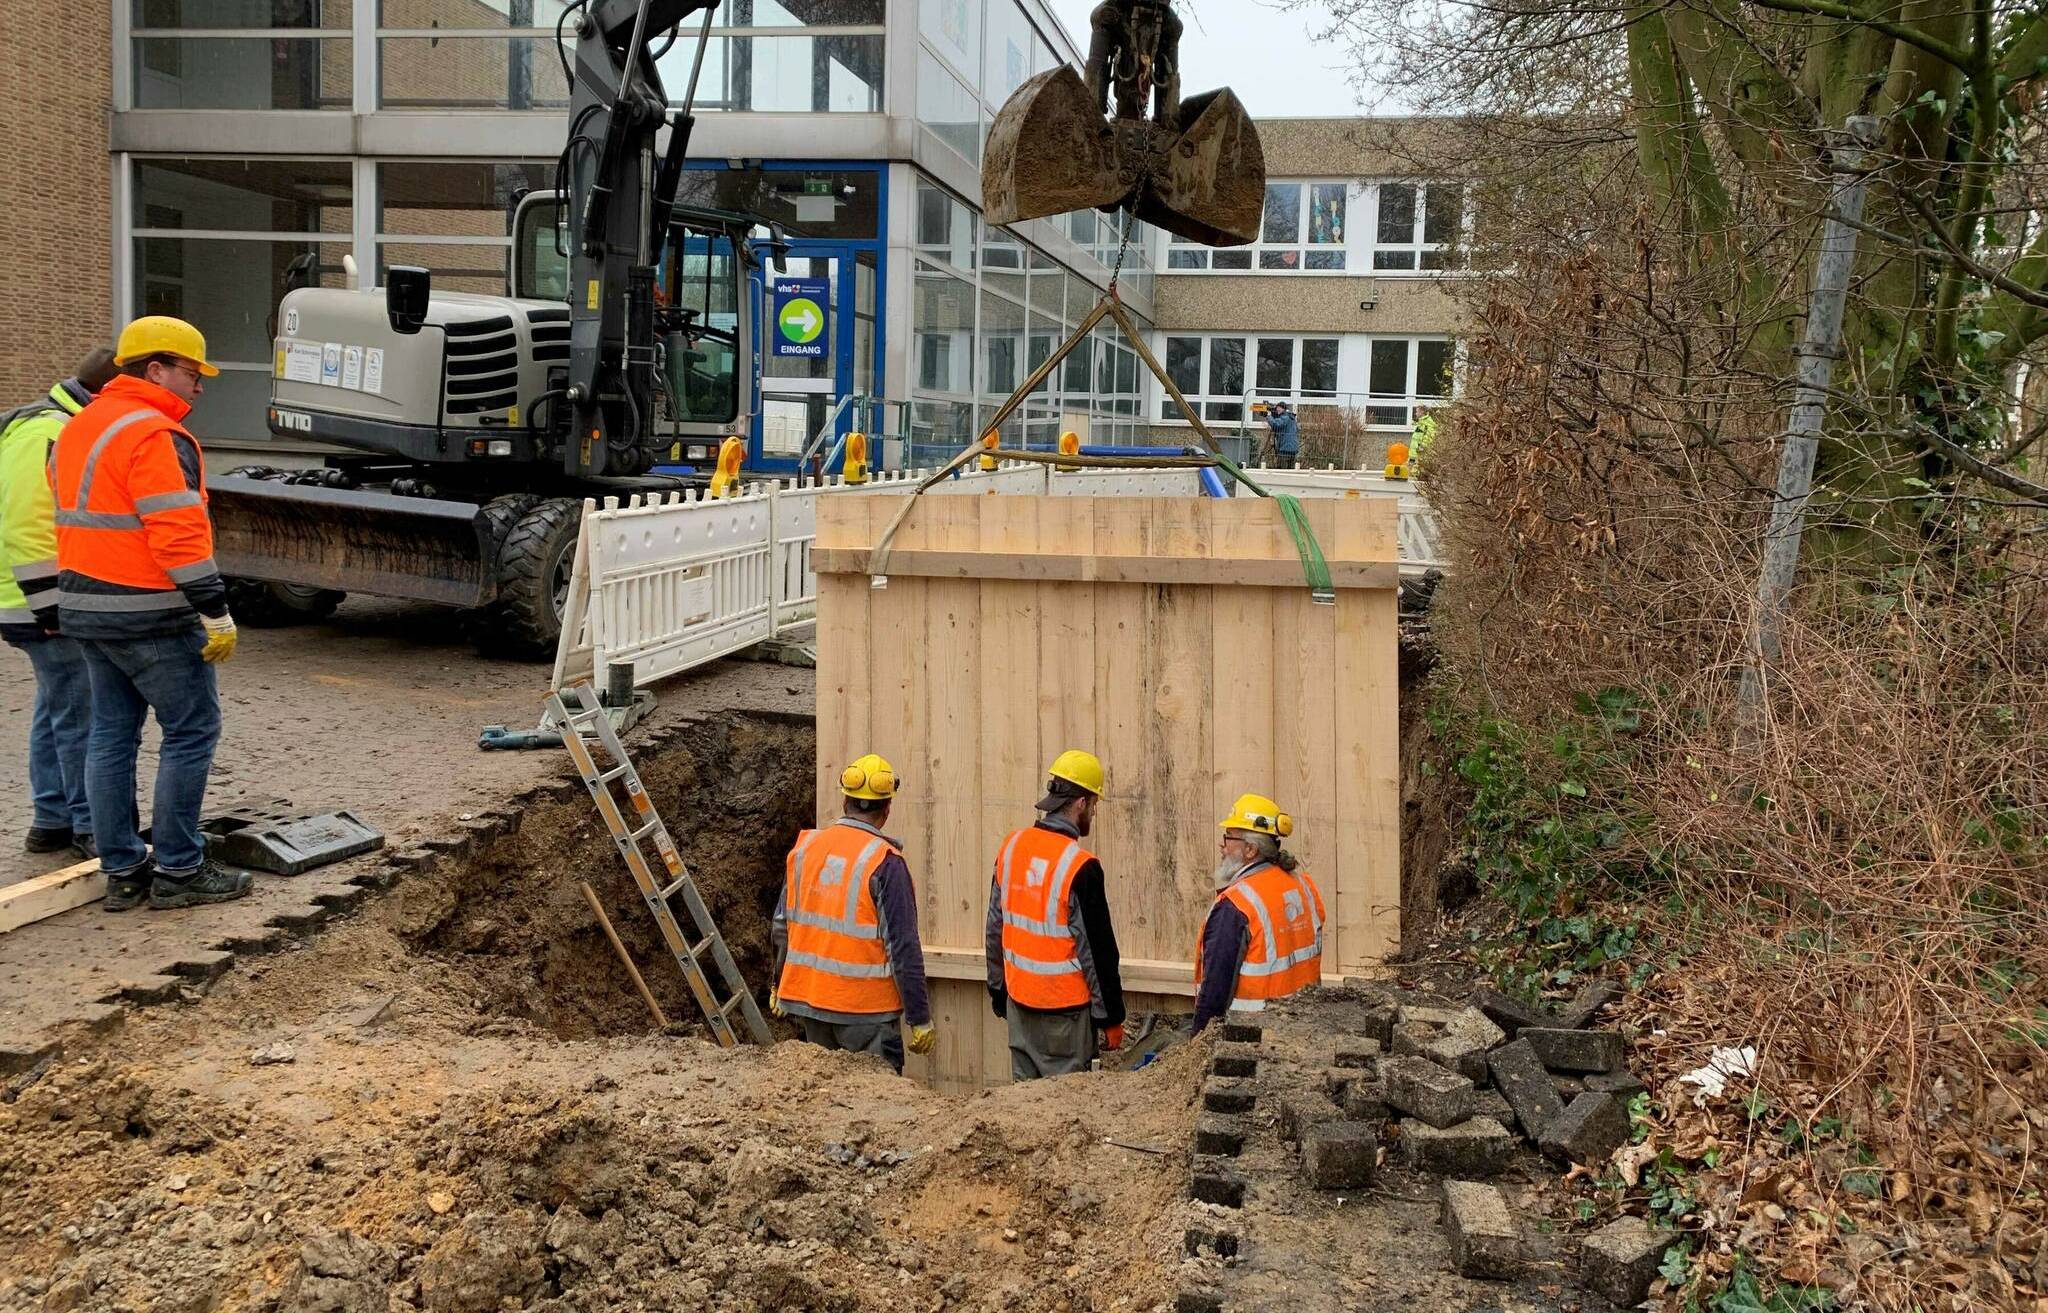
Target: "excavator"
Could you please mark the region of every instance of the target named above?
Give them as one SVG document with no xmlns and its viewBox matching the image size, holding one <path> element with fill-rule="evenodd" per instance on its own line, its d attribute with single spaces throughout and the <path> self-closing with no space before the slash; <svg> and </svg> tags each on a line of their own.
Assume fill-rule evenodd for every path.
<svg viewBox="0 0 2048 1313">
<path fill-rule="evenodd" d="M 217 552 L 236 613 L 253 623 L 281 623 L 328 614 L 349 591 L 470 608 L 481 647 L 510 656 L 548 656 L 557 643 L 584 498 L 676 489 L 682 482 L 653 468 L 672 453 L 703 460 L 729 434 L 747 430 L 753 346 L 746 270 L 787 251 L 780 229 L 749 215 L 677 204 L 714 0 L 581 0 L 561 17 L 575 32 L 567 141 L 556 166 L 556 186 L 516 202 L 508 296 L 434 290 L 428 270 L 391 267 L 382 291 L 304 286 L 287 291 L 278 308 L 269 429 L 346 449 L 314 471 L 245 467 L 208 481 Z M 656 65 L 701 13 L 688 87 L 680 106 L 672 106 Z"/>
</svg>

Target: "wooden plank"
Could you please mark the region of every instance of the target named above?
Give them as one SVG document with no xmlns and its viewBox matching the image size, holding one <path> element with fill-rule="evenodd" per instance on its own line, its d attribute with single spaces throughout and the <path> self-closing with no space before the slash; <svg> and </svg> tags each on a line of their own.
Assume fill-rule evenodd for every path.
<svg viewBox="0 0 2048 1313">
<path fill-rule="evenodd" d="M 888 558 L 888 577 L 977 578 L 991 580 L 1013 580 L 1308 588 L 1299 558 L 1218 562 L 1200 559 L 1066 553 L 1037 553 L 1026 550 L 943 551 L 892 546 Z M 1367 561 L 1327 562 L 1335 588 L 1393 588 L 1398 584 L 1399 570 L 1393 562 Z M 873 553 L 859 549 L 820 549 L 813 552 L 813 563 L 820 577 L 831 574 L 868 574 Z"/>
<path fill-rule="evenodd" d="M 0 934 L 102 899 L 106 890 L 106 882 L 97 858 L 89 858 L 81 862 L 0 888 Z"/>
<path fill-rule="evenodd" d="M 1127 996 L 1191 999 L 1195 996 L 1192 956 L 1183 960 L 1124 959 L 1121 965 Z M 928 978 L 938 984 L 965 986 L 975 989 L 981 1012 L 997 1035 L 1007 1034 L 1004 1026 L 993 1018 L 987 1007 L 981 952 L 975 950 L 926 947 L 926 967 Z M 1359 974 L 1325 970 L 1323 981 L 1334 984 Z M 1007 1054 L 1007 1039 L 1002 1040 L 1002 1053 Z M 1003 1057 L 1003 1070 L 1007 1072 L 1007 1056 Z M 1141 1010 L 1133 1003 L 1133 1011 Z"/>
<path fill-rule="evenodd" d="M 816 635 L 816 722 L 818 739 L 817 818 L 824 823 L 841 814 L 842 806 L 838 778 L 845 765 L 866 752 L 870 728 L 870 593 L 874 591 L 865 578 L 856 576 L 818 577 L 819 606 Z M 817 497 L 817 542 L 830 546 L 869 541 L 870 498 L 857 497 Z"/>
<path fill-rule="evenodd" d="M 1290 813 L 1293 808 L 1275 774 L 1276 744 L 1272 721 L 1276 691 L 1274 632 L 1276 606 L 1281 599 L 1273 590 L 1253 587 L 1219 586 L 1213 590 L 1210 659 L 1215 705 L 1208 816 L 1211 861 L 1221 833 L 1214 826 L 1241 793 L 1254 792 L 1274 797 Z M 1199 503 L 1209 512 L 1212 547 L 1216 557 L 1235 565 L 1247 558 L 1280 550 L 1267 523 L 1247 518 L 1219 499 Z M 1284 546 L 1292 552 L 1291 537 Z M 1287 684 L 1300 682 L 1292 675 Z"/>
<path fill-rule="evenodd" d="M 1146 641 L 1152 655 L 1155 685 L 1156 753 L 1159 771 L 1152 863 L 1171 874 L 1172 882 L 1146 910 L 1155 932 L 1130 950 L 1137 958 L 1192 956 L 1202 919 L 1213 899 L 1212 873 L 1216 855 L 1215 817 L 1212 813 L 1215 707 L 1211 657 L 1216 587 L 1166 586 L 1157 589 Z M 1155 551 L 1164 557 L 1209 557 L 1211 518 L 1201 498 L 1163 498 L 1149 501 Z"/>
<path fill-rule="evenodd" d="M 1326 948 L 1326 965 L 1334 947 L 1334 969 L 1347 972 L 1366 969 L 1383 960 L 1398 944 L 1400 896 L 1397 622 L 1395 593 L 1382 590 L 1340 592 L 1334 641 L 1335 792 L 1340 808 L 1334 902 L 1326 886 L 1325 899 L 1336 934 Z M 1391 549 L 1395 528 L 1391 517 L 1342 515 L 1334 526 L 1335 552 L 1352 554 Z"/>
<path fill-rule="evenodd" d="M 1121 953 L 1127 956 L 1157 930 L 1150 919 L 1155 898 L 1172 896 L 1174 873 L 1157 858 L 1150 841 L 1149 788 L 1156 774 L 1150 744 L 1154 689 L 1144 644 L 1149 588 L 1140 585 L 1090 586 L 1093 616 L 1094 749 L 1106 766 L 1106 790 L 1089 842 L 1104 864 L 1108 902 Z M 1072 499 L 1073 506 L 1088 506 L 1097 551 L 1142 555 L 1151 549 L 1150 518 L 1133 512 L 1130 502 L 1112 498 Z"/>
<path fill-rule="evenodd" d="M 927 685 L 927 740 L 920 759 L 905 762 L 905 769 L 923 772 L 930 779 L 929 846 L 925 859 L 934 876 L 923 899 L 923 932 L 927 942 L 979 944 L 993 848 L 982 836 L 983 775 L 988 760 L 982 743 L 983 661 L 981 585 L 978 581 L 923 581 L 906 578 L 900 586 L 923 595 L 923 654 L 918 654 L 916 632 L 877 636 L 875 659 L 904 661 L 918 668 Z M 979 543 L 981 497 L 919 498 L 925 504 L 905 525 L 918 541 L 949 550 L 969 550 Z"/>
</svg>

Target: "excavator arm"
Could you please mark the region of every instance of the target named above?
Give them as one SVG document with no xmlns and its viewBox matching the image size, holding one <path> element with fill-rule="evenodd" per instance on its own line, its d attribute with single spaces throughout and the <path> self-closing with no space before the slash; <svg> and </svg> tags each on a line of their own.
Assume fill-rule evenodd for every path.
<svg viewBox="0 0 2048 1313">
<path fill-rule="evenodd" d="M 577 14 L 568 139 L 563 153 L 570 190 L 570 357 L 562 397 L 570 421 L 563 466 L 572 476 L 629 475 L 645 472 L 655 460 L 655 383 L 658 361 L 655 303 L 656 273 L 694 120 L 691 109 L 705 39 L 699 34 L 688 92 L 674 119 L 666 157 L 656 161 L 656 136 L 671 120 L 671 106 L 656 61 L 681 36 L 680 25 L 701 12 L 707 25 L 718 0 L 587 0 Z"/>
</svg>

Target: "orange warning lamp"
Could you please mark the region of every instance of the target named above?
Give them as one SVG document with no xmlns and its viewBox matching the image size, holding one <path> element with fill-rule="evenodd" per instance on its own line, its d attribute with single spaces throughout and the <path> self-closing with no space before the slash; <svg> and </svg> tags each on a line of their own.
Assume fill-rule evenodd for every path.
<svg viewBox="0 0 2048 1313">
<path fill-rule="evenodd" d="M 978 460 L 978 468 L 983 471 L 994 471 L 1000 467 L 996 457 L 986 452 L 992 452 L 998 447 L 998 434 L 992 430 L 982 438 L 981 445 L 985 448 L 985 454 L 981 455 Z"/>
<path fill-rule="evenodd" d="M 1077 432 L 1069 430 L 1061 433 L 1057 443 L 1058 452 L 1062 455 L 1071 456 L 1078 455 L 1080 451 L 1080 438 Z M 1071 471 L 1077 469 L 1076 465 L 1062 464 L 1056 467 L 1062 471 Z"/>
<path fill-rule="evenodd" d="M 1411 477 L 1410 450 L 1408 443 L 1396 441 L 1387 445 L 1386 462 L 1384 477 L 1390 480 L 1407 480 Z"/>
<path fill-rule="evenodd" d="M 710 487 L 709 495 L 714 498 L 725 498 L 737 495 L 740 487 L 741 467 L 746 451 L 746 441 L 738 436 L 730 436 L 725 439 L 721 445 Z"/>
<path fill-rule="evenodd" d="M 864 433 L 854 431 L 847 434 L 843 467 L 844 482 L 851 485 L 864 484 L 869 478 L 867 437 Z"/>
</svg>

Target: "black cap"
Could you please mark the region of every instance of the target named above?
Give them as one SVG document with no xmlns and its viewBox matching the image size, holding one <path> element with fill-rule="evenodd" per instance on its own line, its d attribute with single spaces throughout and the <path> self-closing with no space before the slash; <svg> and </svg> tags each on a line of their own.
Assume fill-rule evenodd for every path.
<svg viewBox="0 0 2048 1313">
<path fill-rule="evenodd" d="M 1077 784 L 1059 777 L 1050 777 L 1048 783 L 1048 792 L 1035 805 L 1035 809 L 1047 813 L 1059 810 L 1076 798 L 1092 796 L 1089 791 Z"/>
</svg>

